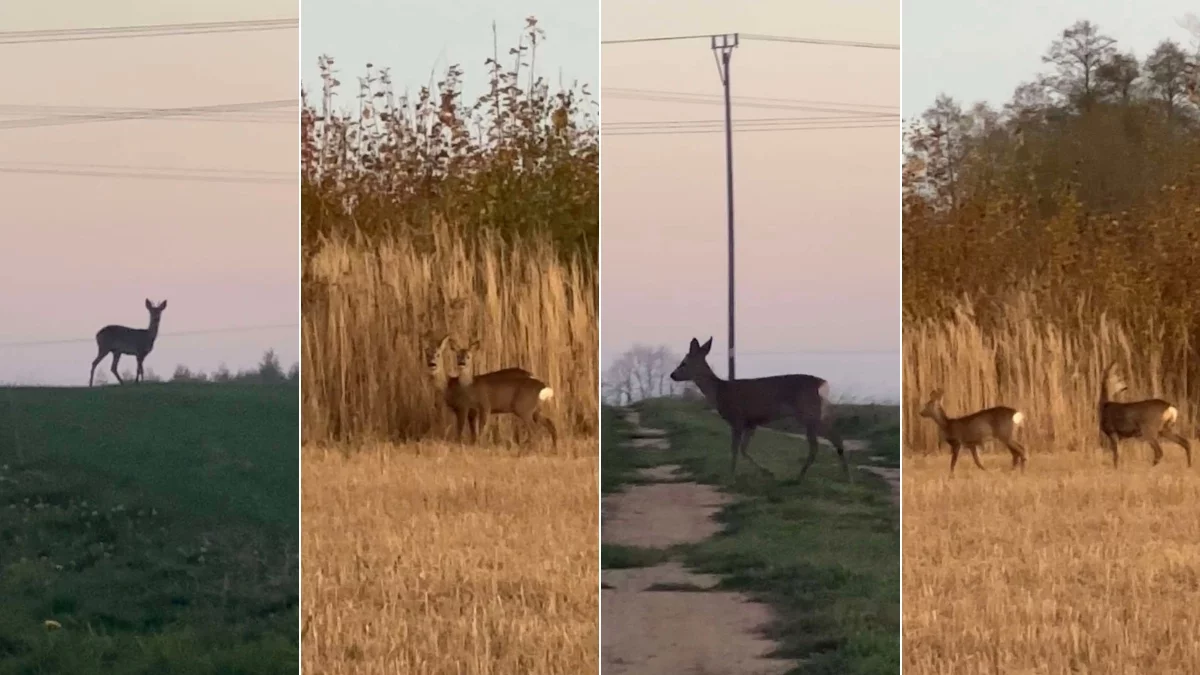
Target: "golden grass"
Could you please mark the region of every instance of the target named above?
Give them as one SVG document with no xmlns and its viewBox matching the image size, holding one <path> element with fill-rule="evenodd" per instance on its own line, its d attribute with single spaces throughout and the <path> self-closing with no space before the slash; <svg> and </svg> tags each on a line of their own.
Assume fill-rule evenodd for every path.
<svg viewBox="0 0 1200 675">
<path fill-rule="evenodd" d="M 527 368 L 552 387 L 556 395 L 543 410 L 563 435 L 595 436 L 598 429 L 598 290 L 592 263 L 577 258 L 566 263 L 550 244 L 527 241 L 511 245 L 487 236 L 466 237 L 444 224 L 425 236 L 408 234 L 370 244 L 336 236 L 323 242 L 306 261 L 302 339 L 303 425 L 305 442 L 364 439 L 426 438 L 445 434 L 447 415 L 430 379 L 421 352 L 420 335 L 427 330 L 454 334 L 466 342 L 477 336 L 483 343 L 476 360 L 478 373 L 514 365 Z M 511 438 L 512 422 L 502 415 L 495 427 L 503 438 Z"/>
<path fill-rule="evenodd" d="M 1125 444 L 1121 470 L 1114 472 L 1107 456 L 1094 452 L 1048 454 L 1031 459 L 1024 477 L 999 468 L 1009 464 L 1007 451 L 985 455 L 986 474 L 961 461 L 953 479 L 948 476 L 948 454 L 906 457 L 903 467 L 903 603 L 905 672 L 926 675 L 1069 673 L 1182 675 L 1196 672 L 1200 651 L 1196 633 L 1200 620 L 1200 550 L 1200 475 L 1186 468 L 1181 450 L 1168 444 L 1164 463 L 1151 469 L 1149 447 L 1129 441 Z"/>
<path fill-rule="evenodd" d="M 921 452 L 935 451 L 938 431 L 933 422 L 917 415 L 933 389 L 944 388 L 946 413 L 953 418 L 996 405 L 1008 405 L 1024 412 L 1027 418 L 1019 436 L 1032 454 L 1054 450 L 1089 450 L 1100 447 L 1097 406 L 1103 368 L 1114 359 L 1130 389 L 1118 400 L 1162 397 L 1174 403 L 1182 413 L 1178 428 L 1186 434 L 1191 431 L 1199 409 L 1181 393 L 1187 390 L 1186 374 L 1165 369 L 1164 341 L 1133 340 L 1122 326 L 1101 316 L 1091 318 L 1080 309 L 1079 315 L 1052 321 L 1032 295 L 1023 292 L 1002 308 L 996 325 L 985 329 L 975 318 L 975 306 L 966 300 L 958 304 L 948 320 L 905 321 L 903 340 L 903 432 L 905 448 Z"/>
<path fill-rule="evenodd" d="M 512 450 L 464 447 L 435 442 L 368 446 L 344 453 L 334 449 L 306 447 L 303 456 L 303 671 L 328 674 L 453 673 L 457 675 L 581 673 L 598 672 L 598 439 L 569 441 L 576 459 L 551 456 L 545 447 L 519 457 Z"/>
</svg>

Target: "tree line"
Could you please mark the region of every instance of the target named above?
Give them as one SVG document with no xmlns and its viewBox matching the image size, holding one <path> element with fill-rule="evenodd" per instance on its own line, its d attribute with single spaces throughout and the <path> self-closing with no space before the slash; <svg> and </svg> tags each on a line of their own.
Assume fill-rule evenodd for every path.
<svg viewBox="0 0 1200 675">
<path fill-rule="evenodd" d="M 191 369 L 181 364 L 177 366 L 171 377 L 165 379 L 157 374 L 150 368 L 145 369 L 145 381 L 152 382 L 206 383 L 221 384 L 299 384 L 299 364 L 295 363 L 285 372 L 274 350 L 268 350 L 264 354 L 257 367 L 233 372 L 223 365 L 211 373 Z M 108 372 L 103 369 L 98 369 L 95 376 L 96 385 L 108 384 Z M 121 373 L 122 379 L 133 381 L 134 373 L 127 370 Z"/>
</svg>

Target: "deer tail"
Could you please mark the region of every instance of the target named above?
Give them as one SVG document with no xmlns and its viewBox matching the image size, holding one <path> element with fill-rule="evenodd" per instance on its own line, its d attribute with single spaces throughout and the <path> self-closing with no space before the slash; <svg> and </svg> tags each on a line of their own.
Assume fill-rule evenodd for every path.
<svg viewBox="0 0 1200 675">
<path fill-rule="evenodd" d="M 1025 415 L 1019 411 L 1015 411 L 1012 417 L 1012 422 L 1014 426 L 1021 426 L 1025 419 Z"/>
<path fill-rule="evenodd" d="M 1162 412 L 1162 421 L 1167 425 L 1171 425 L 1176 422 L 1178 415 L 1178 410 L 1173 406 L 1169 406 Z"/>
<path fill-rule="evenodd" d="M 541 389 L 538 396 L 539 401 L 544 401 L 548 400 L 553 397 L 554 393 L 551 387 L 547 386 Z"/>
</svg>

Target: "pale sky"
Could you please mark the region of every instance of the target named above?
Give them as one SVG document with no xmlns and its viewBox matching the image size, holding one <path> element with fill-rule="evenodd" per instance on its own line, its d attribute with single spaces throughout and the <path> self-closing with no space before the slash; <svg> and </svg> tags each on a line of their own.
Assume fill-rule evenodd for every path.
<svg viewBox="0 0 1200 675">
<path fill-rule="evenodd" d="M 599 56 L 599 0 L 453 0 L 419 3 L 390 0 L 304 0 L 301 42 L 302 73 L 305 85 L 319 98 L 318 56 L 334 56 L 342 84 L 340 104 L 348 105 L 357 93 L 357 78 L 363 76 L 368 62 L 380 67 L 389 67 L 398 93 L 408 88 L 413 92 L 441 78 L 449 64 L 459 63 L 464 68 L 466 90 L 477 92 L 487 85 L 488 72 L 483 62 L 493 55 L 492 24 L 495 20 L 501 63 L 511 62 L 503 56 L 515 45 L 528 16 L 535 16 L 548 35 L 538 48 L 539 71 L 554 83 L 561 74 L 566 85 L 574 80 L 590 83 L 593 94 L 598 86 Z"/>
<path fill-rule="evenodd" d="M 5 173 L 0 181 L 0 230 L 0 383 L 84 385 L 95 351 L 94 333 L 109 323 L 145 328 L 149 318 L 143 300 L 169 300 L 158 341 L 145 366 L 162 376 L 169 376 L 178 364 L 210 372 L 224 362 L 231 370 L 254 367 L 268 348 L 275 348 L 285 369 L 298 359 L 298 182 L 264 184 Z M 117 107 L 170 107 L 244 103 L 296 98 L 298 29 L 289 30 L 27 44 L 0 44 L 8 66 L 4 95 L 6 105 Z M 248 116 L 258 122 L 165 120 L 105 122 L 25 128 L 0 128 L 1 167 L 47 162 L 54 171 L 87 165 L 109 165 L 136 172 L 139 167 L 255 171 L 283 180 L 297 174 L 298 132 L 296 119 L 286 108 Z M 7 31 L 263 19 L 295 19 L 299 12 L 296 0 L 261 0 L 255 3 L 215 0 L 200 4 L 137 0 L 109 3 L 64 1 L 0 4 L 0 25 Z M 172 333 L 283 324 L 285 328 L 171 337 Z M 0 112 L 0 124 L 47 113 Z M 16 342 L 78 340 L 76 343 L 13 347 Z M 121 365 L 133 371 L 134 359 L 125 356 Z"/>
<path fill-rule="evenodd" d="M 906 118 L 918 114 L 930 106 L 939 93 L 947 93 L 966 107 L 980 100 L 997 105 L 1010 101 L 1015 88 L 1046 69 L 1040 58 L 1063 30 L 1082 18 L 1094 22 L 1102 32 L 1116 39 L 1123 52 L 1132 49 L 1141 60 L 1163 39 L 1173 39 L 1186 47 L 1193 44 L 1194 36 L 1175 22 L 1190 12 L 1200 12 L 1195 0 L 1156 0 L 1151 3 L 1139 3 L 1128 0 L 1070 0 L 1063 2 L 1044 2 L 1036 0 L 1010 0 L 1002 2 L 947 0 L 905 0 L 903 4 L 903 51 L 904 67 L 903 113 Z"/>
<path fill-rule="evenodd" d="M 743 378 L 801 371 L 829 379 L 834 396 L 899 400 L 900 261 L 899 122 L 891 129 L 747 132 L 734 134 L 737 280 L 737 376 Z M 690 338 L 714 338 L 710 364 L 723 377 L 727 371 L 725 162 L 723 134 L 602 137 L 602 360 L 605 367 L 634 343 L 664 344 L 682 354 Z M 605 0 L 602 6 L 604 40 L 734 32 L 896 44 L 900 36 L 900 0 L 726 3 L 722 2 Z M 899 107 L 900 98 L 900 52 L 745 40 L 733 55 L 733 96 L 797 99 Z M 721 95 L 721 87 L 708 41 L 603 46 L 603 92 L 618 88 Z M 602 98 L 604 123 L 722 118 L 722 107 L 608 98 Z M 821 115 L 787 110 L 735 108 L 734 119 Z M 829 349 L 869 353 L 829 353 Z"/>
</svg>

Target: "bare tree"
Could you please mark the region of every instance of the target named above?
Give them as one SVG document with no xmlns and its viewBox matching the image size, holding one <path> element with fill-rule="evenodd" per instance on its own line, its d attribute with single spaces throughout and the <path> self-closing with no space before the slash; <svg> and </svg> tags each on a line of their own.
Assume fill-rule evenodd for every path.
<svg viewBox="0 0 1200 675">
<path fill-rule="evenodd" d="M 1058 71 L 1046 81 L 1054 91 L 1079 110 L 1089 111 L 1098 97 L 1100 80 L 1098 73 L 1102 66 L 1111 60 L 1116 53 L 1115 39 L 1101 34 L 1095 24 L 1086 20 L 1081 20 L 1064 30 L 1060 39 L 1053 42 L 1042 62 L 1053 64 Z"/>
<path fill-rule="evenodd" d="M 670 380 L 669 375 L 678 357 L 665 346 L 650 346 L 638 343 L 634 345 L 609 366 L 603 378 L 603 393 L 605 400 L 616 405 L 623 405 L 646 398 L 677 395 L 681 389 L 679 384 Z"/>
<path fill-rule="evenodd" d="M 1178 106 L 1186 100 L 1189 68 L 1188 57 L 1179 44 L 1171 40 L 1163 40 L 1146 59 L 1144 68 L 1150 91 L 1162 103 L 1167 119 L 1175 119 Z"/>
</svg>

